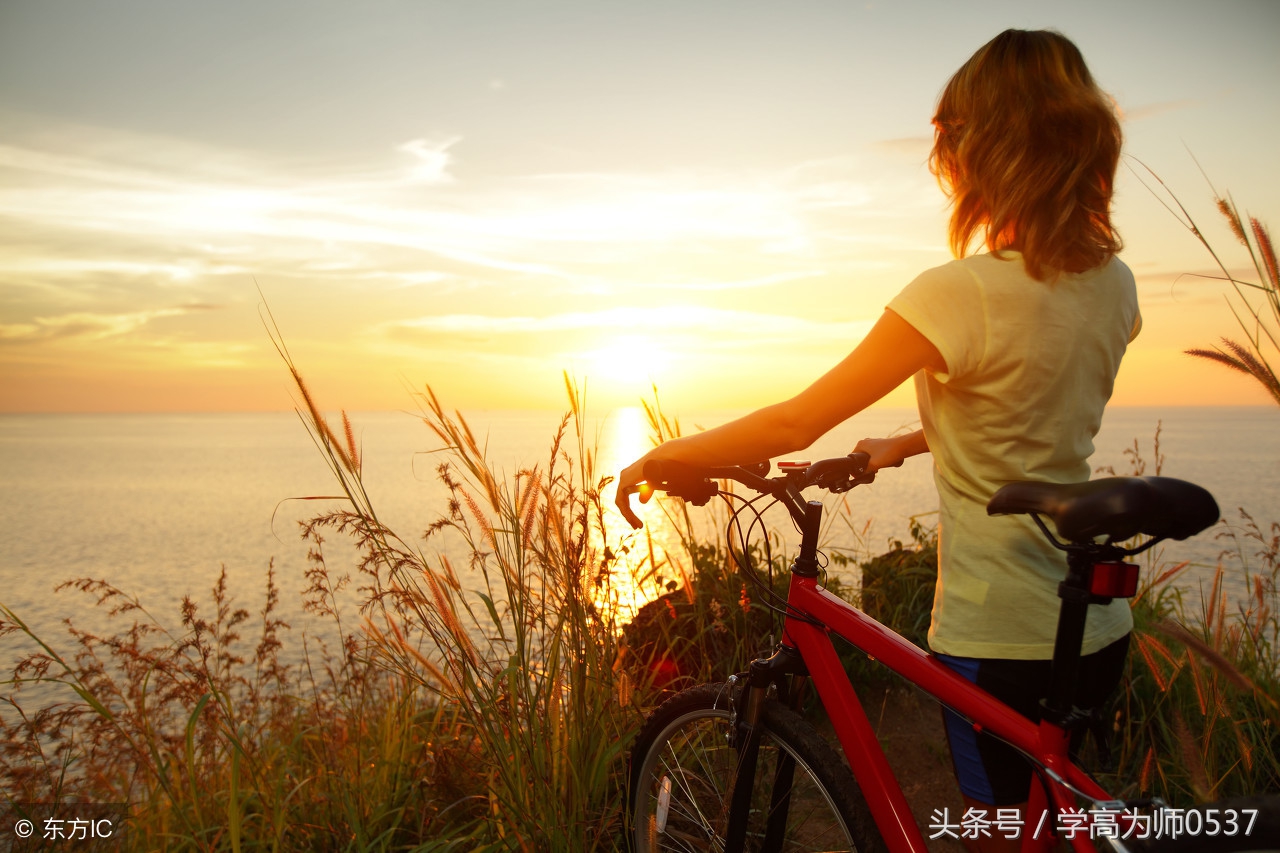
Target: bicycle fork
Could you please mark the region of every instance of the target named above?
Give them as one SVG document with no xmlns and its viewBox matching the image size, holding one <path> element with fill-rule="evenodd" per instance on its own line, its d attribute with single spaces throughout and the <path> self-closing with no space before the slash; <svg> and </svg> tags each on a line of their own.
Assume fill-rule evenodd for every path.
<svg viewBox="0 0 1280 853">
<path fill-rule="evenodd" d="M 727 853 L 737 853 L 744 850 L 758 763 L 761 734 L 760 719 L 770 686 L 776 686 L 779 700 L 785 704 L 798 702 L 802 693 L 800 680 L 808 674 L 800 654 L 794 647 L 780 644 L 771 657 L 752 661 L 746 683 L 734 702 L 735 713 L 731 729 L 732 745 L 738 750 L 738 767 L 733 784 L 724 848 Z M 779 750 L 774 770 L 764 836 L 760 850 L 764 853 L 774 853 L 781 849 L 789 815 L 790 799 L 796 760 L 786 750 Z"/>
<path fill-rule="evenodd" d="M 736 713 L 730 735 L 737 740 L 738 761 L 731 798 L 725 841 L 725 853 L 739 853 L 745 849 L 746 832 L 749 819 L 760 745 L 760 714 L 768 686 L 755 686 L 749 683 L 742 691 L 743 710 Z"/>
</svg>

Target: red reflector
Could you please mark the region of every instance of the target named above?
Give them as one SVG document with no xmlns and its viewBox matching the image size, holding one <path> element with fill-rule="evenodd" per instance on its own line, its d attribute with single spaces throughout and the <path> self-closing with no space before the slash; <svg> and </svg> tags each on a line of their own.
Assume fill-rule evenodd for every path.
<svg viewBox="0 0 1280 853">
<path fill-rule="evenodd" d="M 1090 593 L 1101 596 L 1127 598 L 1136 594 L 1139 577 L 1139 565 L 1119 562 L 1094 563 L 1090 587 Z"/>
<path fill-rule="evenodd" d="M 812 464 L 808 461 L 782 461 L 777 464 L 777 468 L 781 471 L 788 471 L 805 470 Z"/>
</svg>

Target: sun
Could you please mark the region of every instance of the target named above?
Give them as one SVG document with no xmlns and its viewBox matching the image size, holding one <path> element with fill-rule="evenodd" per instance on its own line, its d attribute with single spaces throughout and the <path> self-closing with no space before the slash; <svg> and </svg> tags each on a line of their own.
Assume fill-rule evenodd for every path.
<svg viewBox="0 0 1280 853">
<path fill-rule="evenodd" d="M 672 360 L 670 353 L 652 338 L 644 335 L 629 334 L 614 338 L 594 349 L 579 353 L 574 360 L 577 369 L 589 380 L 627 388 L 646 387 L 658 381 Z"/>
</svg>

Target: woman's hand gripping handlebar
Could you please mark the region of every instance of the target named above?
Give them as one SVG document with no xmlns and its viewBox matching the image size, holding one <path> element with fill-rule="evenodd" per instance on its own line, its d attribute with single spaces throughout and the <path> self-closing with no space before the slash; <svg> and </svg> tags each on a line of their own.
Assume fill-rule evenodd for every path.
<svg viewBox="0 0 1280 853">
<path fill-rule="evenodd" d="M 642 503 L 647 503 L 655 491 L 664 491 L 700 507 L 720 492 L 719 481 L 733 480 L 761 494 L 770 494 L 784 504 L 796 518 L 803 516 L 804 508 L 801 492 L 812 485 L 839 493 L 874 479 L 874 471 L 868 471 L 869 455 L 862 452 L 854 452 L 846 456 L 827 459 L 812 463 L 779 463 L 780 476 L 767 477 L 770 467 L 768 461 L 745 466 L 702 467 L 668 460 L 653 459 L 643 460 L 639 470 L 644 479 L 634 485 L 627 485 L 626 471 L 619 485 L 616 503 L 623 516 L 637 529 L 642 524 L 631 508 L 629 496 L 638 492 Z"/>
</svg>

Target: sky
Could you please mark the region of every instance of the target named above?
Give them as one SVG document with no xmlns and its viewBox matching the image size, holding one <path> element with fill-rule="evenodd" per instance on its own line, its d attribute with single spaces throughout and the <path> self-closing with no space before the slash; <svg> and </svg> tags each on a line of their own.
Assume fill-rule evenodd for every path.
<svg viewBox="0 0 1280 853">
<path fill-rule="evenodd" d="M 322 407 L 360 410 L 405 408 L 424 385 L 456 408 L 562 408 L 564 371 L 584 381 L 595 406 L 634 405 L 656 385 L 668 410 L 764 405 L 797 392 L 850 351 L 896 292 L 924 269 L 947 262 L 945 201 L 926 165 L 933 109 L 944 82 L 977 48 L 1006 27 L 1057 29 L 1074 40 L 1123 113 L 1127 158 L 1119 173 L 1114 216 L 1137 278 L 1145 325 L 1124 363 L 1112 402 L 1121 405 L 1252 405 L 1268 400 L 1249 380 L 1182 353 L 1239 334 L 1219 283 L 1209 256 L 1165 206 L 1152 172 L 1179 198 L 1234 272 L 1252 272 L 1213 207 L 1213 187 L 1268 223 L 1280 216 L 1280 171 L 1273 166 L 1280 129 L 1280 4 L 1270 0 L 1054 2 L 365 2 L 3 2 L 0 6 L 0 412 L 260 411 L 292 408 L 288 375 L 264 327 L 267 307 Z M 910 406 L 909 387 L 885 402 Z"/>
</svg>

